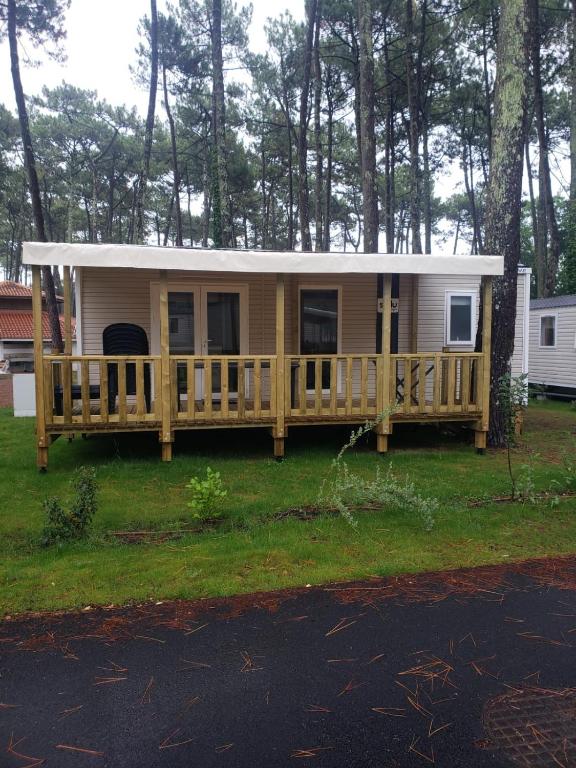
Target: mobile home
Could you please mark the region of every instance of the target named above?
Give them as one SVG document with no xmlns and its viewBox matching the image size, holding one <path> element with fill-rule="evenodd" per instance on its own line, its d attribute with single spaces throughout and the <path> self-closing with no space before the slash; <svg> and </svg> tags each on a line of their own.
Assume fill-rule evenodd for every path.
<svg viewBox="0 0 576 768">
<path fill-rule="evenodd" d="M 374 419 L 377 450 L 384 453 L 396 422 L 465 422 L 474 430 L 476 448 L 484 450 L 488 425 L 492 278 L 503 273 L 503 259 L 498 256 L 274 252 L 145 247 L 140 246 L 26 243 L 23 261 L 32 266 L 35 308 L 40 311 L 40 268 L 46 264 L 61 264 L 69 297 L 71 273 L 74 269 L 77 353 L 71 354 L 71 329 L 66 327 L 64 355 L 45 354 L 37 331 L 36 389 L 39 467 L 46 467 L 50 442 L 59 435 L 90 432 L 157 431 L 164 460 L 170 460 L 177 431 L 211 428 L 268 427 L 272 433 L 275 456 L 282 457 L 288 430 L 304 424 L 362 423 Z M 522 332 L 525 312 L 525 274 L 519 275 L 518 308 Z M 474 351 L 479 306 L 484 313 L 482 351 Z M 523 346 L 514 364 L 523 367 Z M 112 337 L 129 346 L 110 346 Z"/>
</svg>

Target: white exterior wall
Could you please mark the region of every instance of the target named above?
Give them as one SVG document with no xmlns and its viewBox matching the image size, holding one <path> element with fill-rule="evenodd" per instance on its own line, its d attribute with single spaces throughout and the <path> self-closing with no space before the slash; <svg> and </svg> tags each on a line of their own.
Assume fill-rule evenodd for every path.
<svg viewBox="0 0 576 768">
<path fill-rule="evenodd" d="M 433 275 L 419 275 L 418 323 L 418 352 L 442 351 L 446 346 L 446 293 L 451 292 L 463 292 L 474 291 L 476 295 L 476 321 L 478 315 L 480 292 L 480 277 L 443 276 Z M 530 269 L 522 268 L 518 276 L 516 318 L 514 349 L 512 360 L 512 375 L 517 376 L 528 373 L 528 365 L 527 348 L 525 339 L 528 318 Z M 451 351 L 474 352 L 474 344 L 448 347 Z M 407 322 L 409 328 L 409 318 Z"/>
<path fill-rule="evenodd" d="M 576 388 L 576 306 L 530 310 L 530 344 L 529 383 L 551 386 Z M 540 347 L 540 317 L 549 315 L 556 315 L 556 347 Z"/>
</svg>

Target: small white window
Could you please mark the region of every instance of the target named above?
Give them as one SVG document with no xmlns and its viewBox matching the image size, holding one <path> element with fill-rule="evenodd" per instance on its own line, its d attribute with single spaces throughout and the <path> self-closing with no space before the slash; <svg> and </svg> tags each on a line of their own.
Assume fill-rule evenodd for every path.
<svg viewBox="0 0 576 768">
<path fill-rule="evenodd" d="M 459 293 L 449 292 L 446 296 L 446 346 L 459 345 L 469 345 L 474 344 L 475 338 L 476 294 L 473 292 L 463 292 Z"/>
<path fill-rule="evenodd" d="M 555 315 L 549 315 L 547 316 L 541 316 L 540 321 L 540 347 L 556 347 L 556 323 L 557 319 Z"/>
</svg>

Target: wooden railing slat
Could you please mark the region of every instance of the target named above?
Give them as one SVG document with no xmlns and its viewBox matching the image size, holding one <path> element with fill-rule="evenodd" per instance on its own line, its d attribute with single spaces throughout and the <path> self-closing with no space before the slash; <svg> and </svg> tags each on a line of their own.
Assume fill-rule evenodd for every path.
<svg viewBox="0 0 576 768">
<path fill-rule="evenodd" d="M 320 415 L 322 408 L 322 398 L 323 394 L 322 389 L 322 358 L 316 358 L 314 365 L 315 386 L 314 387 L 314 411 L 316 415 Z"/>
<path fill-rule="evenodd" d="M 352 415 L 353 411 L 353 359 L 350 355 L 345 358 L 346 362 L 346 415 Z"/>
<path fill-rule="evenodd" d="M 238 360 L 238 384 L 237 386 L 238 390 L 237 411 L 239 419 L 243 419 L 246 411 L 245 376 L 245 364 L 244 360 Z"/>
<path fill-rule="evenodd" d="M 223 359 L 220 364 L 221 378 L 220 394 L 221 402 L 221 418 L 228 418 L 229 412 L 229 363 L 228 359 Z"/>
<path fill-rule="evenodd" d="M 334 356 L 330 361 L 330 400 L 329 413 L 335 415 L 337 412 L 338 384 L 338 359 Z"/>
<path fill-rule="evenodd" d="M 470 358 L 462 358 L 461 377 L 461 396 L 462 410 L 466 412 L 469 410 L 470 400 L 470 375 L 471 377 L 470 369 L 471 363 Z"/>
<path fill-rule="evenodd" d="M 143 420 L 146 413 L 146 408 L 144 388 L 144 382 L 145 378 L 144 373 L 144 363 L 141 358 L 136 361 L 135 367 L 136 379 L 136 412 L 138 420 Z"/>
<path fill-rule="evenodd" d="M 118 414 L 119 422 L 123 424 L 127 422 L 127 403 L 126 380 L 126 361 L 123 360 L 118 362 L 118 406 L 117 410 Z"/>
<path fill-rule="evenodd" d="M 162 417 L 161 388 L 161 359 L 159 357 L 154 359 L 154 367 L 153 407 L 154 415 L 156 420 L 160 421 Z"/>
<path fill-rule="evenodd" d="M 299 405 L 300 413 L 305 416 L 307 410 L 307 390 L 306 386 L 307 372 L 307 362 L 304 358 L 300 357 L 298 361 L 299 365 L 298 370 Z"/>
<path fill-rule="evenodd" d="M 63 400 L 63 410 L 64 422 L 68 424 L 72 422 L 72 393 L 71 389 L 72 383 L 72 364 L 70 358 L 64 358 L 61 363 L 62 367 L 62 378 Z"/>
<path fill-rule="evenodd" d="M 278 370 L 276 357 L 272 357 L 269 362 L 270 381 L 269 392 L 269 408 L 261 414 L 266 417 L 273 417 L 277 415 L 279 407 L 281 407 L 285 415 L 284 409 L 285 405 L 284 395 L 278 396 L 277 377 Z"/>
<path fill-rule="evenodd" d="M 89 384 L 89 362 L 85 360 L 81 362 L 81 368 L 80 372 L 81 378 L 81 399 L 82 419 L 84 423 L 91 423 L 90 393 Z"/>
<path fill-rule="evenodd" d="M 361 404 L 360 406 L 362 415 L 368 415 L 368 357 L 363 356 L 361 360 L 360 375 L 360 396 Z"/>
<path fill-rule="evenodd" d="M 420 413 L 426 413 L 426 380 L 427 364 L 426 357 L 421 357 L 418 364 L 419 369 L 418 374 L 418 409 Z"/>
<path fill-rule="evenodd" d="M 447 392 L 448 398 L 447 403 L 449 411 L 454 409 L 456 396 L 456 358 L 453 354 L 448 357 L 448 377 Z"/>
<path fill-rule="evenodd" d="M 210 358 L 204 359 L 204 414 L 206 418 L 212 418 L 212 401 L 213 397 L 212 386 L 212 363 Z"/>
<path fill-rule="evenodd" d="M 100 419 L 102 423 L 107 423 L 109 419 L 108 384 L 108 363 L 104 360 L 99 360 L 99 375 L 100 397 Z"/>
<path fill-rule="evenodd" d="M 195 416 L 196 386 L 196 373 L 195 364 L 193 361 L 185 360 L 186 370 L 186 388 L 187 400 L 186 415 L 188 419 L 193 420 Z"/>
<path fill-rule="evenodd" d="M 261 416 L 262 383 L 261 380 L 261 358 L 254 361 L 254 418 L 260 418 Z"/>
<path fill-rule="evenodd" d="M 44 389 L 44 400 L 43 405 L 46 425 L 52 424 L 54 419 L 54 387 L 53 364 L 45 359 L 44 360 L 43 364 L 44 368 L 44 380 L 45 384 Z"/>
<path fill-rule="evenodd" d="M 403 401 L 403 405 L 404 413 L 409 414 L 411 411 L 412 389 L 412 361 L 406 359 L 404 363 L 404 385 L 403 392 L 404 396 Z"/>
<path fill-rule="evenodd" d="M 439 354 L 435 354 L 434 359 L 433 386 L 433 413 L 439 413 L 441 408 L 442 398 L 442 383 L 443 379 L 442 370 L 443 365 L 442 360 L 442 356 Z"/>
</svg>

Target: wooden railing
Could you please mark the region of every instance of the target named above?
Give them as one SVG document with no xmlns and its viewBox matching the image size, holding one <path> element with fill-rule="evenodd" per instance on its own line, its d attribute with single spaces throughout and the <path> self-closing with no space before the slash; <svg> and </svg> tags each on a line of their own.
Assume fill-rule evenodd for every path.
<svg viewBox="0 0 576 768">
<path fill-rule="evenodd" d="M 426 354 L 392 355 L 390 371 L 390 398 L 398 416 L 437 415 L 445 415 L 480 411 L 482 394 L 482 373 L 483 357 L 481 353 L 430 353 Z"/>
<path fill-rule="evenodd" d="M 269 421 L 276 416 L 277 356 L 248 355 L 234 356 L 212 356 L 170 356 L 171 407 L 173 419 L 180 422 L 251 421 Z"/>
<path fill-rule="evenodd" d="M 118 429 L 156 426 L 164 420 L 163 396 L 169 400 L 169 421 L 172 428 L 195 424 L 256 423 L 275 425 L 279 417 L 289 422 L 359 421 L 373 418 L 390 403 L 393 407 L 392 419 L 442 417 L 463 414 L 475 416 L 482 411 L 483 357 L 475 353 L 425 353 L 390 355 L 389 380 L 386 388 L 384 357 L 376 354 L 317 355 L 284 355 L 283 388 L 279 384 L 279 369 L 276 355 L 204 356 L 169 356 L 169 388 L 161 388 L 163 359 L 159 356 L 48 355 L 44 357 L 44 392 L 46 424 L 53 429 L 58 426 L 80 430 L 105 426 Z"/>
<path fill-rule="evenodd" d="M 46 424 L 89 426 L 109 424 L 118 427 L 159 421 L 161 417 L 160 409 L 161 399 L 158 395 L 160 379 L 160 356 L 92 355 L 73 356 L 57 355 L 46 355 L 44 359 L 44 405 Z"/>
<path fill-rule="evenodd" d="M 368 418 L 377 414 L 377 392 L 379 373 L 382 359 L 379 355 L 328 355 L 324 356 L 304 355 L 285 356 L 285 381 L 286 413 L 287 418 L 340 417 L 353 417 Z"/>
</svg>

